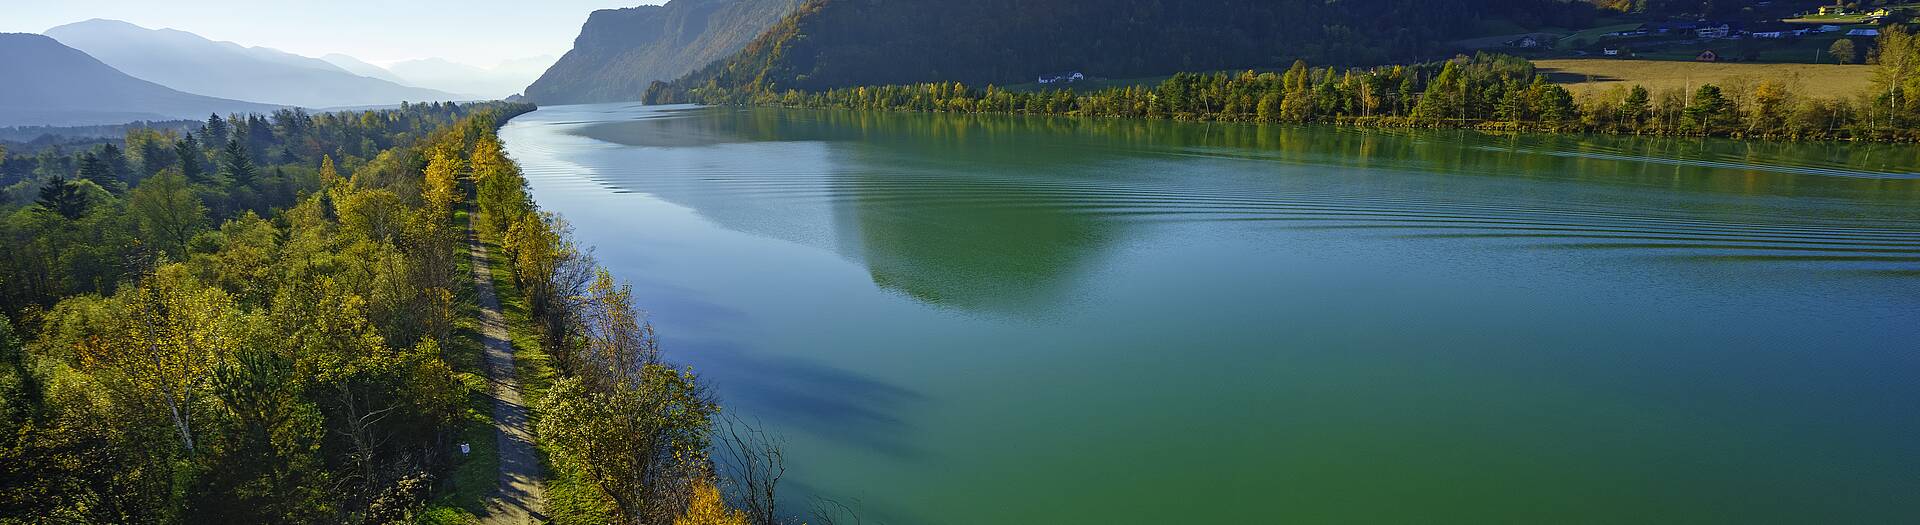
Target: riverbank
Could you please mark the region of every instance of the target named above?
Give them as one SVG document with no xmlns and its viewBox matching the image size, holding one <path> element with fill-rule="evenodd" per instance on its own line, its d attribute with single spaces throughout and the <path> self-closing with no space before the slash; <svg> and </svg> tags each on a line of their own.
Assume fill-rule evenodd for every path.
<svg viewBox="0 0 1920 525">
<path fill-rule="evenodd" d="M 1588 133 L 1777 140 L 1817 140 L 1910 143 L 1920 139 L 1920 105 L 1908 104 L 1902 90 L 1880 93 L 1867 90 L 1850 97 L 1813 95 L 1789 70 L 1773 77 L 1729 80 L 1724 84 L 1616 85 L 1578 95 L 1548 79 L 1553 73 L 1519 57 L 1485 54 L 1434 63 L 1369 68 L 1310 67 L 1301 61 L 1285 72 L 1177 73 L 1155 87 L 1128 86 L 1091 90 L 1014 91 L 992 86 L 980 88 L 955 83 L 867 86 L 808 92 L 759 85 L 699 87 L 682 93 L 662 83 L 647 91 L 647 103 L 696 102 L 714 104 L 964 113 L 1032 114 L 1248 123 L 1321 124 L 1387 128 L 1473 129 L 1497 132 Z M 1912 37 L 1891 32 L 1882 41 L 1886 52 L 1920 58 L 1920 47 L 1902 44 Z M 1894 71 L 1891 78 L 1920 77 Z"/>
</svg>

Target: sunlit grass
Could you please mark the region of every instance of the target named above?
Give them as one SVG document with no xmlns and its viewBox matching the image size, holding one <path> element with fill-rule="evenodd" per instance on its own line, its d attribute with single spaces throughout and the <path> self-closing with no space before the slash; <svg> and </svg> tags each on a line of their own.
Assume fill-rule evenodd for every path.
<svg viewBox="0 0 1920 525">
<path fill-rule="evenodd" d="M 416 522 L 430 524 L 454 524 L 473 523 L 484 510 L 485 498 L 497 483 L 499 460 L 492 419 L 492 402 L 484 368 L 484 348 L 479 331 L 480 310 L 472 286 L 461 286 L 457 295 L 458 315 L 452 340 L 444 350 L 458 381 L 466 387 L 468 394 L 462 413 L 462 422 L 455 444 L 466 443 L 471 446 L 471 454 L 456 457 L 452 471 L 436 488 L 435 496 Z M 457 277 L 470 284 L 473 270 L 470 257 L 457 256 Z M 469 220 L 466 211 L 456 211 L 455 226 L 463 232 Z"/>
<path fill-rule="evenodd" d="M 540 347 L 540 338 L 525 297 L 514 283 L 508 260 L 496 241 L 483 233 L 482 240 L 488 247 L 489 269 L 514 348 L 515 365 L 523 400 L 528 405 L 530 425 L 537 425 L 541 416 L 537 408 L 557 376 L 552 357 Z M 610 522 L 613 509 L 611 502 L 573 467 L 549 457 L 542 443 L 540 455 L 548 473 L 544 486 L 549 523 L 557 525 L 598 525 Z M 536 432 L 536 445 L 541 442 Z"/>
</svg>

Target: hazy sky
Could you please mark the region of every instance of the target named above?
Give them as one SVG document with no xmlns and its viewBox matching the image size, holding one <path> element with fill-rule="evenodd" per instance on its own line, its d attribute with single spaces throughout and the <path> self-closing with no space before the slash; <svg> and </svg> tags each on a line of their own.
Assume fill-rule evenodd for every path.
<svg viewBox="0 0 1920 525">
<path fill-rule="evenodd" d="M 487 67 L 503 59 L 564 54 L 591 10 L 661 3 L 665 0 L 97 0 L 0 0 L 0 32 L 38 33 L 55 26 L 93 18 L 119 19 L 150 28 L 175 28 L 213 39 L 274 48 L 313 57 L 338 52 L 380 64 L 409 59 L 435 57 Z"/>
</svg>

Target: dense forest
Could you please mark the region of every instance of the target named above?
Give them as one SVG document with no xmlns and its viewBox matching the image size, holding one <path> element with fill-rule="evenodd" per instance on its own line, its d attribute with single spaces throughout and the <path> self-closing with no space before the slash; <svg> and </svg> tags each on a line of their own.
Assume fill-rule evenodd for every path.
<svg viewBox="0 0 1920 525">
<path fill-rule="evenodd" d="M 709 459 L 709 450 L 746 451 L 749 458 L 778 458 L 758 442 L 711 438 L 719 408 L 691 372 L 666 363 L 628 291 L 569 240 L 563 221 L 534 207 L 519 173 L 494 136 L 495 127 L 531 105 L 432 103 L 381 111 L 217 116 L 184 132 L 135 127 L 121 141 L 68 151 L 53 146 L 28 156 L 0 156 L 8 182 L 0 223 L 7 250 L 0 257 L 0 523 L 462 523 L 481 511 L 477 499 L 496 484 L 492 465 L 460 454 L 457 443 L 492 439 L 467 259 L 468 226 L 503 255 L 503 294 L 531 307 L 526 327 L 547 379 L 536 412 L 539 444 L 556 472 L 555 523 L 772 523 L 772 481 L 741 482 L 734 509 L 720 495 L 724 470 Z"/>
<path fill-rule="evenodd" d="M 1282 0 L 1254 2 L 1169 2 L 1161 0 L 1007 0 L 956 2 L 938 0 L 811 0 L 737 53 L 654 90 L 684 91 L 707 86 L 780 92 L 789 89 L 814 91 L 844 87 L 932 82 L 959 82 L 978 85 L 1032 82 L 1036 76 L 1059 71 L 1078 71 L 1110 79 L 1237 67 L 1283 67 L 1297 58 L 1325 64 L 1356 65 L 1431 60 L 1445 40 L 1476 34 L 1485 25 L 1579 27 L 1591 20 L 1594 10 L 1589 4 L 1559 0 Z"/>
<path fill-rule="evenodd" d="M 657 101 L 927 111 L 1044 114 L 1280 123 L 1320 122 L 1382 127 L 1471 127 L 1480 129 L 1891 141 L 1920 141 L 1920 99 L 1909 94 L 1920 92 L 1920 41 L 1905 29 L 1889 28 L 1875 45 L 1875 87 L 1852 98 L 1829 99 L 1806 96 L 1779 79 L 1752 79 L 1691 89 L 1650 90 L 1637 86 L 1577 95 L 1548 81 L 1524 58 L 1488 54 L 1413 65 L 1364 68 L 1310 67 L 1302 60 L 1283 72 L 1180 73 L 1153 87 L 1122 87 L 1083 92 L 1064 90 L 1013 91 L 996 87 L 976 88 L 958 82 L 845 88 L 820 91 L 730 90 L 712 85 L 685 93 L 660 92 Z"/>
</svg>

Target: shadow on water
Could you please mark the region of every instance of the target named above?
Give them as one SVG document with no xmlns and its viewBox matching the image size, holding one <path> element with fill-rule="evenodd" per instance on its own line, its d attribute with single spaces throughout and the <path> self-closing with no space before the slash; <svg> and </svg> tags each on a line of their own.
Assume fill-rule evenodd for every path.
<svg viewBox="0 0 1920 525">
<path fill-rule="evenodd" d="M 616 187 L 649 192 L 665 200 L 692 208 L 725 227 L 826 248 L 867 267 L 874 284 L 929 304 L 994 315 L 1037 315 L 1059 301 L 1069 277 L 1079 274 L 1125 224 L 1077 211 L 1079 192 L 1061 188 L 1062 181 L 1098 179 L 1098 151 L 1068 148 L 1007 133 L 1006 122 L 987 125 L 973 119 L 905 114 L 714 109 L 664 118 L 616 122 L 583 127 L 576 132 L 598 140 L 652 148 L 722 147 L 748 143 L 782 143 L 785 154 L 771 164 L 726 158 L 722 149 L 673 171 L 651 170 L 641 176 L 608 179 Z M 791 227 L 815 219 L 806 205 L 797 203 L 819 202 L 832 224 L 824 234 Z"/>
<path fill-rule="evenodd" d="M 911 430 L 900 414 L 921 409 L 928 399 L 913 390 L 803 358 L 765 355 L 735 344 L 692 341 L 675 342 L 675 359 L 699 370 L 715 371 L 722 404 L 757 416 L 781 428 L 796 429 L 830 441 L 858 446 L 898 459 L 920 459 L 925 453 L 911 445 L 907 435 Z"/>
</svg>

